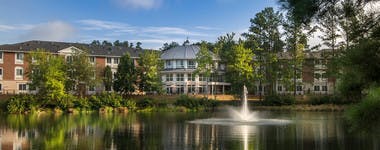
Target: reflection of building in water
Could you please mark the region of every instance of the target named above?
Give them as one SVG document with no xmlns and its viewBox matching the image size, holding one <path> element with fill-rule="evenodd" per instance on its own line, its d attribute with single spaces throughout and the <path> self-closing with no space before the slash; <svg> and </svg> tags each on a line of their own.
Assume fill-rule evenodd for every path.
<svg viewBox="0 0 380 150">
<path fill-rule="evenodd" d="M 31 149 L 30 144 L 27 140 L 27 139 L 28 136 L 26 132 L 21 132 L 9 130 L 0 130 L 0 150 L 16 150 Z"/>
</svg>

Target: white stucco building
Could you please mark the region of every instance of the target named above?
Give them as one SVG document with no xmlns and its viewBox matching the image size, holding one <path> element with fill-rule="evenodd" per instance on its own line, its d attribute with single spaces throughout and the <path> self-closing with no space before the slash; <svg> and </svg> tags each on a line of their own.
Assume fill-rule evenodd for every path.
<svg viewBox="0 0 380 150">
<path fill-rule="evenodd" d="M 207 93 L 207 91 L 211 94 L 223 94 L 230 90 L 230 84 L 225 82 L 224 74 L 226 67 L 224 64 L 220 64 L 220 58 L 212 53 L 214 63 L 212 64 L 213 66 L 212 77 L 208 79 L 201 75 L 195 75 L 194 72 L 197 66 L 196 60 L 196 55 L 199 51 L 201 47 L 194 45 L 187 45 L 183 46 L 179 46 L 165 51 L 161 54 L 161 58 L 164 63 L 164 70 L 161 71 L 164 88 L 168 94 L 196 94 Z"/>
</svg>

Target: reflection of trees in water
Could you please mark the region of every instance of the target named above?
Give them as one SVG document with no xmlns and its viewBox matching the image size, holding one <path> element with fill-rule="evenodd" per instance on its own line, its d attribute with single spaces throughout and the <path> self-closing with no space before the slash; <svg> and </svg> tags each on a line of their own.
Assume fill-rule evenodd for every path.
<svg viewBox="0 0 380 150">
<path fill-rule="evenodd" d="M 16 115 L 0 116 L 0 130 L 4 129 L 16 131 L 28 139 L 32 148 L 43 149 L 108 149 L 112 148 L 123 149 L 127 148 L 130 149 L 243 149 L 247 147 L 251 149 L 362 149 L 379 149 L 379 138 L 366 135 L 349 133 L 345 128 L 340 115 L 336 113 L 312 113 L 304 112 L 300 113 L 290 113 L 278 114 L 274 113 L 266 117 L 289 118 L 293 118 L 294 124 L 283 126 L 248 126 L 247 131 L 238 126 L 198 125 L 185 122 L 197 118 L 211 117 L 209 114 L 204 115 L 184 113 L 168 113 L 164 114 L 148 113 L 136 114 L 132 113 L 124 115 L 120 114 L 64 115 Z"/>
</svg>

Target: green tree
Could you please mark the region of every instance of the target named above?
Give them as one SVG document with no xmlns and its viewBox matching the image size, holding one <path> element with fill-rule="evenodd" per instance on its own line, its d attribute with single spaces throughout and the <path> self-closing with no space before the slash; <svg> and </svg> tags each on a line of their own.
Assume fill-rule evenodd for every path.
<svg viewBox="0 0 380 150">
<path fill-rule="evenodd" d="M 287 71 L 293 70 L 291 71 L 293 72 L 291 77 L 293 81 L 292 84 L 288 84 L 287 90 L 288 89 L 293 90 L 293 95 L 296 96 L 297 86 L 301 83 L 297 82 L 297 79 L 302 78 L 302 70 L 304 58 L 304 49 L 307 48 L 307 36 L 304 32 L 304 30 L 308 25 L 302 23 L 302 20 L 297 20 L 294 15 L 290 12 L 288 12 L 287 17 L 287 19 L 284 25 L 284 28 L 286 32 L 286 47 L 288 52 L 290 53 L 291 59 L 288 67 L 290 67 L 293 69 L 287 69 Z M 289 78 L 282 78 L 283 82 L 285 82 L 291 83 L 286 80 L 290 80 L 290 78 Z"/>
<path fill-rule="evenodd" d="M 113 45 L 116 46 L 121 46 L 122 44 L 119 40 L 115 40 L 117 41 L 114 41 Z"/>
<path fill-rule="evenodd" d="M 74 50 L 72 54 L 68 58 L 66 63 L 67 75 L 68 78 L 66 84 L 66 89 L 70 91 L 73 90 L 75 91 L 77 95 L 81 96 L 85 95 L 88 87 L 93 87 L 95 86 L 97 82 L 96 80 L 95 65 L 90 62 L 88 53 L 87 53 L 85 49 L 83 47 L 83 50 Z"/>
<path fill-rule="evenodd" d="M 110 66 L 106 66 L 104 69 L 103 74 L 103 83 L 106 91 L 111 91 L 113 84 L 113 74 Z"/>
<path fill-rule="evenodd" d="M 144 51 L 144 52 L 140 54 L 139 64 L 138 69 L 140 80 L 141 78 L 140 85 L 140 89 L 144 91 L 155 92 L 161 93 L 162 91 L 162 84 L 161 80 L 160 71 L 162 69 L 163 65 L 162 61 L 160 59 L 160 55 L 158 52 L 152 51 Z"/>
<path fill-rule="evenodd" d="M 65 96 L 65 87 L 66 77 L 65 70 L 64 61 L 62 57 L 56 56 L 42 49 L 38 49 L 30 53 L 30 57 L 28 57 L 28 64 L 30 64 L 27 71 L 27 75 L 30 80 L 31 81 L 29 85 L 32 89 L 35 88 L 41 97 L 46 97 L 47 103 L 51 100 L 58 100 Z"/>
<path fill-rule="evenodd" d="M 199 52 L 196 55 L 196 59 L 197 67 L 194 73 L 199 76 L 204 76 L 202 77 L 206 78 L 206 92 L 209 93 L 208 84 L 209 78 L 211 77 L 213 65 L 213 56 L 209 49 L 207 48 L 207 44 L 204 42 L 202 42 L 200 48 Z"/>
<path fill-rule="evenodd" d="M 227 79 L 231 84 L 232 92 L 235 94 L 241 94 L 242 89 L 245 84 L 247 87 L 251 87 L 253 82 L 254 82 L 255 77 L 254 72 L 256 65 L 253 60 L 254 54 L 251 49 L 245 48 L 244 43 L 241 42 L 240 44 L 233 46 L 231 54 L 233 59 L 227 66 L 227 75 L 228 73 Z"/>
<path fill-rule="evenodd" d="M 117 71 L 115 75 L 115 78 L 113 86 L 114 90 L 124 95 L 131 94 L 136 91 L 137 79 L 138 77 L 136 68 L 134 64 L 134 60 L 130 58 L 130 56 L 127 52 L 125 55 L 121 57 L 120 63 L 118 65 Z"/>
<path fill-rule="evenodd" d="M 175 47 L 180 46 L 178 43 L 173 41 L 174 42 L 169 43 L 171 44 L 165 43 L 163 44 L 162 48 L 159 49 L 162 51 L 164 51 Z"/>
<path fill-rule="evenodd" d="M 284 43 L 281 39 L 281 33 L 279 32 L 282 22 L 282 15 L 278 12 L 274 12 L 273 8 L 269 7 L 256 14 L 254 18 L 250 19 L 251 25 L 248 33 L 243 34 L 247 39 L 247 43 L 253 43 L 255 44 L 250 44 L 249 48 L 253 49 L 257 59 L 259 67 L 258 73 L 260 74 L 259 83 L 260 88 L 263 82 L 268 84 L 268 89 L 266 93 L 271 94 L 276 91 L 276 81 L 278 80 L 278 76 L 279 66 L 277 54 L 283 51 Z"/>
<path fill-rule="evenodd" d="M 136 49 L 142 50 L 142 46 L 141 48 L 142 43 L 141 42 L 137 42 L 136 45 Z"/>
</svg>

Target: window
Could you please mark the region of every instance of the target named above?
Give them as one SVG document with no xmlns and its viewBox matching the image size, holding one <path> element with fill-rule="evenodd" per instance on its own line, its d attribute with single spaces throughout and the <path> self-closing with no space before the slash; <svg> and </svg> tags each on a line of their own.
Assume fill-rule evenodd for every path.
<svg viewBox="0 0 380 150">
<path fill-rule="evenodd" d="M 15 79 L 18 80 L 22 80 L 23 78 L 23 76 L 24 72 L 22 67 L 16 67 L 15 70 Z"/>
<path fill-rule="evenodd" d="M 326 79 L 327 77 L 326 73 L 322 73 L 321 77 L 323 78 L 321 79 Z"/>
<path fill-rule="evenodd" d="M 19 84 L 19 86 L 18 90 L 21 91 L 26 91 L 27 89 L 27 84 Z"/>
<path fill-rule="evenodd" d="M 0 76 L 4 75 L 3 74 L 3 68 L 0 68 Z"/>
<path fill-rule="evenodd" d="M 0 84 L 0 91 L 2 91 L 2 84 Z M 1 148 L 1 147 L 0 146 L 0 148 Z"/>
<path fill-rule="evenodd" d="M 177 74 L 177 81 L 184 81 L 184 74 Z"/>
<path fill-rule="evenodd" d="M 177 85 L 177 94 L 183 94 L 184 92 L 184 85 Z"/>
<path fill-rule="evenodd" d="M 282 91 L 282 86 L 278 86 L 277 89 L 277 91 Z"/>
<path fill-rule="evenodd" d="M 167 74 L 166 77 L 166 81 L 173 81 L 173 74 Z"/>
<path fill-rule="evenodd" d="M 302 91 L 302 86 L 296 86 L 296 90 L 298 91 Z"/>
<path fill-rule="evenodd" d="M 2 64 L 3 60 L 3 52 L 0 52 L 0 61 Z"/>
<path fill-rule="evenodd" d="M 193 69 L 195 68 L 195 62 L 193 60 L 189 60 L 188 63 L 188 68 Z"/>
<path fill-rule="evenodd" d="M 184 68 L 184 64 L 183 60 L 177 60 L 176 63 L 176 68 Z"/>
<path fill-rule="evenodd" d="M 67 62 L 72 62 L 73 61 L 73 57 L 71 56 L 67 56 L 66 59 Z"/>
<path fill-rule="evenodd" d="M 90 64 L 91 63 L 95 63 L 95 57 L 89 57 Z"/>
<path fill-rule="evenodd" d="M 187 81 L 195 81 L 195 75 L 193 74 L 188 74 L 188 78 Z"/>
<path fill-rule="evenodd" d="M 119 64 L 119 58 L 114 58 L 114 64 Z"/>
<path fill-rule="evenodd" d="M 106 62 L 107 60 L 107 64 L 111 64 L 112 62 L 112 58 L 107 58 Z"/>
<path fill-rule="evenodd" d="M 314 86 L 314 91 L 320 91 L 320 86 Z"/>
<path fill-rule="evenodd" d="M 199 89 L 199 93 L 206 93 L 206 86 L 202 85 L 204 86 L 200 86 Z"/>
<path fill-rule="evenodd" d="M 16 53 L 16 61 L 23 61 L 24 57 L 24 54 L 22 53 Z"/>
<path fill-rule="evenodd" d="M 195 93 L 195 85 L 188 85 L 188 91 L 186 92 L 191 93 Z"/>
<path fill-rule="evenodd" d="M 95 91 L 95 87 L 94 86 L 90 86 L 89 89 L 89 91 Z"/>
<path fill-rule="evenodd" d="M 172 94 L 173 92 L 172 87 L 169 86 L 171 85 L 167 85 L 167 86 L 166 90 L 167 94 Z"/>
<path fill-rule="evenodd" d="M 328 90 L 327 86 L 322 86 L 322 91 L 328 91 Z"/>
<path fill-rule="evenodd" d="M 166 60 L 165 64 L 166 68 L 172 68 L 172 65 L 170 60 Z"/>
<path fill-rule="evenodd" d="M 202 75 L 199 75 L 199 81 L 206 81 L 206 77 Z"/>
</svg>

